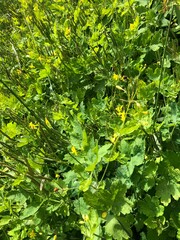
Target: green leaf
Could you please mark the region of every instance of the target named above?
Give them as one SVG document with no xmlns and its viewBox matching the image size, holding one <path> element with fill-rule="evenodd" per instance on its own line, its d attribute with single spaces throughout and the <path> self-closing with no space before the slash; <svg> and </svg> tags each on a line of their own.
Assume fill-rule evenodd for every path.
<svg viewBox="0 0 180 240">
<path fill-rule="evenodd" d="M 22 220 L 30 217 L 34 215 L 40 208 L 43 203 L 39 204 L 41 203 L 33 203 L 35 204 L 30 204 L 26 207 L 22 213 L 21 217 L 20 215 L 20 220 Z"/>
<path fill-rule="evenodd" d="M 85 168 L 85 171 L 89 172 L 93 172 L 94 171 L 97 164 L 97 161 L 95 161 L 95 162 L 89 165 Z"/>
<path fill-rule="evenodd" d="M 107 154 L 109 149 L 112 145 L 113 144 L 105 144 L 105 145 L 100 148 L 99 147 L 98 154 L 98 162 L 100 162 L 103 157 Z"/>
<path fill-rule="evenodd" d="M 12 191 L 8 194 L 7 199 L 10 200 L 12 202 L 19 202 L 20 204 L 24 204 L 25 202 L 29 197 L 29 196 L 26 192 L 26 194 L 22 192 L 24 191 L 18 192 L 20 191 Z"/>
<path fill-rule="evenodd" d="M 150 67 L 147 69 L 147 73 L 146 73 L 150 80 L 156 81 L 155 84 L 156 82 L 156 86 L 158 86 L 158 84 L 157 80 L 159 80 L 161 75 L 161 71 L 160 68 L 158 68 L 154 69 Z M 149 85 L 155 88 L 155 85 L 151 85 L 153 84 Z"/>
<path fill-rule="evenodd" d="M 89 188 L 92 182 L 92 177 L 89 177 L 89 178 L 83 181 L 82 180 L 79 187 L 79 191 L 80 190 L 84 192 L 86 192 Z"/>
<path fill-rule="evenodd" d="M 120 212 L 125 215 L 131 213 L 133 208 L 134 202 L 127 198 L 124 198 L 121 203 L 122 207 L 121 206 L 121 211 Z"/>
<path fill-rule="evenodd" d="M 21 225 L 19 224 L 14 227 L 16 228 L 11 229 L 13 230 L 8 231 L 8 235 L 13 237 L 13 240 L 18 240 L 20 236 L 19 232 L 21 231 Z"/>
<path fill-rule="evenodd" d="M 157 51 L 162 47 L 164 46 L 160 43 L 158 44 L 156 44 L 150 45 L 150 49 L 154 51 Z"/>
<path fill-rule="evenodd" d="M 138 166 L 143 163 L 145 155 L 145 140 L 139 137 L 137 138 L 136 138 L 131 147 L 132 151 L 131 149 L 131 160 L 135 166 Z"/>
<path fill-rule="evenodd" d="M 119 152 L 114 152 L 113 155 L 106 159 L 107 162 L 109 162 L 117 160 L 118 156 L 119 156 Z"/>
<path fill-rule="evenodd" d="M 82 141 L 83 132 L 81 124 L 79 122 L 75 121 L 74 123 L 73 121 L 73 130 L 70 137 L 71 143 L 71 145 L 78 149 L 82 148 L 81 147 Z"/>
<path fill-rule="evenodd" d="M 129 156 L 131 155 L 131 145 L 128 143 L 129 142 L 124 139 L 122 139 L 120 145 L 120 149 L 121 153 L 126 155 Z"/>
<path fill-rule="evenodd" d="M 82 134 L 82 149 L 87 149 L 85 148 L 89 145 L 88 142 L 87 134 L 85 129 L 83 129 Z"/>
<path fill-rule="evenodd" d="M 120 216 L 116 217 L 119 222 L 130 238 L 131 239 L 133 235 L 131 228 L 134 223 L 134 216 L 130 214 L 125 216 Z"/>
<path fill-rule="evenodd" d="M 63 119 L 63 115 L 62 112 L 53 112 L 53 120 L 57 121 L 61 119 Z"/>
<path fill-rule="evenodd" d="M 39 75 L 39 76 L 38 80 L 48 77 L 50 74 L 51 68 L 50 70 L 50 65 L 46 64 L 45 69 L 40 70 Z M 41 95 L 41 89 L 39 90 L 40 92 Z"/>
<path fill-rule="evenodd" d="M 180 0 L 178 4 L 179 4 L 179 6 L 177 5 L 174 6 L 175 8 L 176 15 L 178 20 L 178 24 L 180 25 Z M 178 1 L 177 0 L 177 2 L 178 2 Z"/>
<path fill-rule="evenodd" d="M 88 240 L 113 239 L 170 240 L 179 238 L 180 217 L 179 212 L 180 150 L 180 124 L 179 97 L 180 61 L 178 41 L 179 35 L 179 0 L 165 1 L 145 0 L 103 1 L 29 0 L 2 0 L 0 11 L 1 52 L 0 57 L 1 70 L 0 77 L 0 135 L 0 169 L 1 179 L 0 204 L 1 218 L 5 218 L 1 226 L 0 239 L 33 239 L 58 238 L 62 239 L 79 238 Z M 30 166 L 31 179 L 24 176 L 27 172 L 27 162 Z M 37 186 L 45 177 L 44 192 Z M 121 117 L 119 117 L 116 110 L 118 106 L 122 106 Z M 29 122 L 39 126 L 33 130 L 28 127 Z M 50 128 L 42 123 L 49 118 Z M 42 207 L 41 200 L 49 198 Z M 12 220 L 5 219 L 8 212 Z M 158 149 L 156 145 L 163 147 Z"/>
<path fill-rule="evenodd" d="M 0 206 L 0 213 L 3 212 L 8 209 L 8 206 L 3 204 L 4 205 Z"/>
<path fill-rule="evenodd" d="M 148 2 L 147 0 L 137 0 L 137 2 L 138 2 L 140 6 L 147 6 Z"/>
<path fill-rule="evenodd" d="M 122 136 L 130 134 L 137 130 L 140 126 L 140 124 L 135 124 L 137 125 L 122 128 L 120 131 L 120 136 Z"/>
<path fill-rule="evenodd" d="M 145 140 L 139 137 L 138 138 L 137 137 L 131 146 L 131 157 L 132 155 L 130 162 L 127 163 L 127 165 L 129 170 L 130 176 L 133 173 L 135 166 L 139 166 L 139 165 L 143 164 L 145 156 Z"/>
<path fill-rule="evenodd" d="M 99 189 L 94 193 L 93 193 L 90 191 L 85 192 L 84 197 L 85 202 L 92 207 L 98 210 L 105 211 L 107 211 L 110 207 L 112 203 L 111 199 L 111 195 L 109 191 L 101 189 Z"/>
<path fill-rule="evenodd" d="M 84 197 L 81 197 L 77 199 L 74 201 L 74 210 L 77 214 L 81 215 L 85 215 L 88 214 L 89 210 L 89 208 L 83 198 Z"/>
<path fill-rule="evenodd" d="M 9 224 L 9 223 L 11 220 L 11 216 L 3 216 L 0 220 L 0 227 L 5 225 Z"/>
<path fill-rule="evenodd" d="M 100 238 L 97 236 L 101 236 L 102 232 L 102 231 L 100 226 L 101 218 L 99 218 L 97 211 L 93 209 L 90 209 L 89 213 L 88 215 L 84 217 L 85 225 L 82 225 L 81 228 L 81 232 L 82 232 L 85 237 L 86 235 L 86 239 L 98 240 Z"/>
<path fill-rule="evenodd" d="M 42 90 L 42 84 L 39 82 L 38 81 L 35 85 L 36 90 L 39 95 L 41 95 L 43 93 Z"/>
<path fill-rule="evenodd" d="M 147 176 L 141 180 L 140 185 L 143 190 L 147 192 L 152 188 L 155 186 L 155 180 L 154 176 L 148 177 Z"/>
<path fill-rule="evenodd" d="M 117 179 L 118 180 L 114 180 L 111 184 L 112 184 L 110 188 L 111 197 L 110 201 L 111 201 L 112 208 L 112 212 L 116 215 L 123 214 L 128 214 L 132 211 L 133 203 L 130 199 L 126 198 L 126 194 L 127 188 L 125 184 L 121 184 L 123 183 L 121 181 Z"/>
<path fill-rule="evenodd" d="M 158 217 L 163 215 L 164 213 L 164 206 L 160 205 L 158 197 L 154 196 L 152 198 L 148 195 L 147 194 L 144 200 L 140 200 L 139 203 L 139 208 L 140 212 L 144 214 L 148 217 Z"/>
<path fill-rule="evenodd" d="M 19 176 L 21 177 L 16 178 L 12 184 L 12 186 L 16 186 L 20 185 L 20 183 L 24 181 L 24 176 Z"/>
<path fill-rule="evenodd" d="M 28 162 L 29 164 L 32 168 L 33 169 L 38 172 L 42 172 L 40 171 L 42 170 L 44 161 L 43 158 L 42 158 L 39 156 L 37 156 L 37 158 L 33 160 L 32 159 L 28 159 Z"/>
<path fill-rule="evenodd" d="M 161 200 L 161 202 L 164 206 L 168 206 L 171 201 L 171 196 L 177 201 L 179 200 L 180 196 L 180 184 L 177 183 L 172 181 L 170 182 L 163 178 L 164 179 L 160 180 L 156 188 L 156 196 L 160 198 Z"/>
<path fill-rule="evenodd" d="M 153 98 L 156 92 L 157 91 L 155 82 L 152 82 L 147 85 L 143 83 L 145 82 L 140 81 L 138 91 L 138 99 L 144 100 L 143 99 L 149 100 Z M 153 77 L 152 75 L 149 76 Z"/>
<path fill-rule="evenodd" d="M 74 12 L 74 22 L 76 23 L 78 20 L 80 12 L 80 8 L 78 6 Z"/>
<path fill-rule="evenodd" d="M 170 68 L 171 64 L 170 60 L 167 56 L 164 60 L 164 67 L 166 68 Z"/>
<path fill-rule="evenodd" d="M 23 137 L 19 139 L 17 145 L 17 147 L 21 147 L 26 145 L 30 142 L 29 141 L 27 137 Z"/>
<path fill-rule="evenodd" d="M 146 224 L 144 225 L 146 225 L 151 229 L 156 229 L 158 225 L 157 220 L 155 218 L 151 217 L 150 217 L 146 219 L 144 223 Z"/>
<path fill-rule="evenodd" d="M 93 163 L 90 163 L 85 169 L 85 170 L 90 172 L 94 171 L 95 168 L 98 162 L 100 162 L 103 157 L 107 154 L 109 149 L 112 145 L 113 144 L 106 144 L 98 149 L 98 144 L 96 144 L 96 145 L 93 149 L 91 148 L 88 152 L 87 157 L 89 161 L 93 161 Z"/>
<path fill-rule="evenodd" d="M 128 234 L 124 229 L 123 227 L 117 219 L 113 216 L 108 216 L 107 221 L 105 226 L 105 230 L 106 234 L 107 234 L 113 237 L 113 238 L 118 240 L 129 239 L 130 236 Z"/>
<path fill-rule="evenodd" d="M 9 123 L 5 126 L 2 128 L 2 132 L 3 131 L 11 138 L 13 138 L 18 135 L 21 134 L 21 131 L 18 125 L 16 124 L 18 123 L 9 122 L 11 123 Z"/>
</svg>

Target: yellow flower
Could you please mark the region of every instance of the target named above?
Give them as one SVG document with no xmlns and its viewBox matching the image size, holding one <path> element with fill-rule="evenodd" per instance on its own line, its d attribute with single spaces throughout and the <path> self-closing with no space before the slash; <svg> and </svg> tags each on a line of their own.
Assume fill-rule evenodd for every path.
<svg viewBox="0 0 180 240">
<path fill-rule="evenodd" d="M 19 69 L 17 69 L 18 76 L 19 75 L 23 72 Z"/>
<path fill-rule="evenodd" d="M 31 22 L 32 18 L 32 16 L 26 16 L 26 20 L 29 24 Z"/>
<path fill-rule="evenodd" d="M 123 106 L 121 105 L 122 106 L 118 106 L 116 107 L 117 115 L 120 116 L 122 111 Z"/>
<path fill-rule="evenodd" d="M 111 136 L 110 141 L 114 144 L 115 143 L 118 136 L 117 133 L 114 133 L 112 137 Z"/>
<path fill-rule="evenodd" d="M 67 27 L 65 30 L 65 36 L 68 37 L 69 36 L 71 31 L 70 28 Z"/>
<path fill-rule="evenodd" d="M 31 122 L 30 121 L 29 126 L 31 129 L 37 129 L 38 125 L 39 124 L 35 124 Z"/>
<path fill-rule="evenodd" d="M 29 66 L 29 68 L 33 69 L 34 68 L 35 68 L 33 64 L 31 63 Z"/>
<path fill-rule="evenodd" d="M 46 124 L 49 128 L 53 128 L 52 127 L 48 119 L 45 117 L 45 122 Z"/>
<path fill-rule="evenodd" d="M 139 25 L 139 16 L 137 16 L 134 22 L 135 23 L 130 24 L 130 30 L 132 31 L 137 29 Z"/>
<path fill-rule="evenodd" d="M 42 61 L 43 59 L 40 55 L 38 58 L 39 61 Z"/>
<path fill-rule="evenodd" d="M 113 80 L 117 81 L 119 79 L 119 75 L 118 75 L 114 73 L 112 77 L 113 79 Z"/>
<path fill-rule="evenodd" d="M 29 234 L 30 239 L 35 239 L 36 235 L 36 234 L 33 229 Z"/>
<path fill-rule="evenodd" d="M 121 114 L 121 118 L 122 122 L 125 122 L 126 116 L 126 114 L 124 110 Z"/>
<path fill-rule="evenodd" d="M 55 178 L 59 178 L 61 176 L 57 173 L 56 172 Z"/>
<path fill-rule="evenodd" d="M 117 115 L 121 117 L 122 122 L 125 122 L 126 117 L 126 113 L 123 109 L 123 106 L 118 106 L 117 108 L 116 106 Z"/>
<path fill-rule="evenodd" d="M 71 148 L 72 153 L 76 155 L 77 155 L 77 151 L 75 147 L 73 145 Z"/>
</svg>

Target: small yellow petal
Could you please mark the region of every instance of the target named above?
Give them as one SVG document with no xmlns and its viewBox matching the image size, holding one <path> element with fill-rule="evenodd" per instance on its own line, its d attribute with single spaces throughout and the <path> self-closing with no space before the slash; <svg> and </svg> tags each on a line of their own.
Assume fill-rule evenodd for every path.
<svg viewBox="0 0 180 240">
<path fill-rule="evenodd" d="M 122 104 L 121 106 L 117 106 L 116 109 L 117 115 L 121 117 L 122 122 L 125 122 L 126 117 L 126 113 L 123 109 L 123 108 Z"/>
<path fill-rule="evenodd" d="M 61 176 L 57 173 L 56 172 L 55 178 L 59 178 Z"/>
<path fill-rule="evenodd" d="M 124 110 L 121 114 L 121 120 L 124 122 L 126 118 L 126 114 Z"/>
<path fill-rule="evenodd" d="M 38 125 L 39 124 L 35 124 L 31 122 L 30 121 L 29 126 L 31 129 L 37 129 Z"/>
<path fill-rule="evenodd" d="M 77 155 L 77 151 L 75 147 L 73 145 L 71 148 L 72 153 L 76 155 Z"/>
<path fill-rule="evenodd" d="M 112 137 L 111 136 L 110 141 L 114 144 L 115 143 L 118 136 L 115 132 Z"/>
<path fill-rule="evenodd" d="M 119 116 L 121 115 L 122 110 L 123 106 L 117 106 L 116 109 L 118 117 Z"/>
<path fill-rule="evenodd" d="M 119 79 L 119 75 L 118 75 L 114 73 L 112 77 L 113 79 L 113 80 L 117 81 Z"/>
<path fill-rule="evenodd" d="M 29 234 L 30 239 L 35 239 L 36 235 L 36 234 L 33 229 Z"/>
<path fill-rule="evenodd" d="M 45 117 L 45 122 L 46 124 L 49 128 L 53 128 L 52 127 L 48 119 Z"/>
<path fill-rule="evenodd" d="M 22 74 L 22 71 L 19 69 L 17 69 L 17 73 L 18 75 Z"/>
<path fill-rule="evenodd" d="M 69 36 L 71 32 L 70 28 L 66 28 L 65 31 L 65 36 L 68 37 Z"/>
<path fill-rule="evenodd" d="M 132 31 L 137 29 L 139 25 L 139 16 L 137 16 L 133 24 L 132 22 L 130 25 L 130 30 Z"/>
<path fill-rule="evenodd" d="M 39 61 L 42 61 L 43 59 L 40 55 L 38 58 Z"/>
</svg>

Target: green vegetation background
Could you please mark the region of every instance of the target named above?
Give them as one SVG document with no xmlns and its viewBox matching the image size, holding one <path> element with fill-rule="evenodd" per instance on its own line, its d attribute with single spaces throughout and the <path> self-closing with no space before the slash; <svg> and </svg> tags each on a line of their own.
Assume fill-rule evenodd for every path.
<svg viewBox="0 0 180 240">
<path fill-rule="evenodd" d="M 1 0 L 0 9 L 0 181 L 0 239 L 25 240 L 30 239 L 45 240 L 80 239 L 95 240 L 102 239 L 111 240 L 115 239 L 150 240 L 158 239 L 167 240 L 180 239 L 180 103 L 179 99 L 180 85 L 180 10 L 178 1 L 152 0 L 6 0 Z"/>
</svg>

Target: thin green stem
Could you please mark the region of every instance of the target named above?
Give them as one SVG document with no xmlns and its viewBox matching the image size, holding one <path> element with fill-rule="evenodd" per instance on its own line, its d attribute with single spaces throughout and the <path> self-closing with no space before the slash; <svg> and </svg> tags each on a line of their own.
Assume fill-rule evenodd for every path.
<svg viewBox="0 0 180 240">
<path fill-rule="evenodd" d="M 172 6 L 172 7 L 169 23 L 167 32 L 165 40 L 163 52 L 161 64 L 161 69 L 159 82 L 157 94 L 155 101 L 155 113 L 154 117 L 153 128 L 155 128 L 155 124 L 158 117 L 158 107 L 159 97 L 161 85 L 164 75 L 164 69 L 165 71 L 164 66 L 165 57 L 168 41 L 169 35 L 171 23 L 173 15 L 174 6 Z"/>
</svg>

